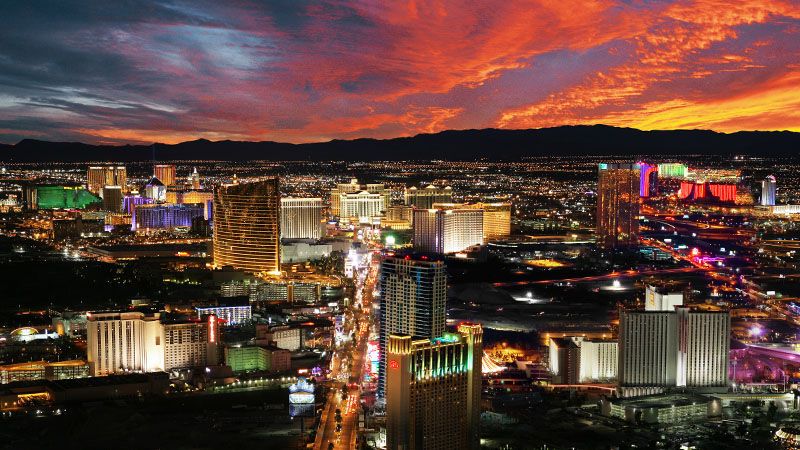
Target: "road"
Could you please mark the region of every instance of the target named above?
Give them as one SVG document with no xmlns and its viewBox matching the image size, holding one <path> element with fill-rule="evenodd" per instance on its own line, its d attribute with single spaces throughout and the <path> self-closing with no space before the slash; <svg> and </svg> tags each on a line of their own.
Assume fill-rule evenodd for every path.
<svg viewBox="0 0 800 450">
<path fill-rule="evenodd" d="M 353 305 L 354 315 L 362 325 L 356 332 L 356 341 L 351 357 L 350 371 L 347 375 L 348 383 L 334 382 L 336 389 L 332 389 L 326 401 L 313 449 L 315 450 L 329 450 L 331 442 L 335 450 L 350 450 L 356 448 L 356 439 L 360 406 L 360 383 L 363 378 L 367 342 L 369 338 L 369 326 L 371 322 L 368 316 L 372 300 L 372 295 L 377 279 L 377 273 L 378 265 L 373 261 L 368 265 L 366 277 L 356 277 L 357 298 L 361 299 L 361 306 Z M 331 379 L 340 371 L 347 371 L 347 363 L 334 358 L 334 367 L 331 373 Z M 336 409 L 341 410 L 341 432 L 336 431 Z M 346 397 L 341 395 L 343 385 L 348 386 Z"/>
</svg>

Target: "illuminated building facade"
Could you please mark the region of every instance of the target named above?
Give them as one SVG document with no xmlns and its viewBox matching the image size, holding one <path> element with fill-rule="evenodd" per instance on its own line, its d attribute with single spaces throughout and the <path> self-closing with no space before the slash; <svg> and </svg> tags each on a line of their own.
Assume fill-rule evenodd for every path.
<svg viewBox="0 0 800 450">
<path fill-rule="evenodd" d="M 728 312 L 693 311 L 688 308 L 677 307 L 672 311 L 620 311 L 618 384 L 620 396 L 626 397 L 659 393 L 668 388 L 677 387 L 688 388 L 708 392 L 727 391 L 729 358 L 730 317 Z"/>
<path fill-rule="evenodd" d="M 338 184 L 331 192 L 331 213 L 335 216 L 343 218 L 357 218 L 362 221 L 364 221 L 380 215 L 391 203 L 391 191 L 382 184 L 371 184 L 361 185 L 356 179 L 352 179 L 350 183 L 346 183 Z"/>
<path fill-rule="evenodd" d="M 255 273 L 280 273 L 280 203 L 279 182 L 276 177 L 251 183 L 230 184 L 219 186 L 214 193 L 214 228 L 213 237 L 214 265 L 218 267 L 229 266 Z"/>
<path fill-rule="evenodd" d="M 574 337 L 551 338 L 549 344 L 549 365 L 550 371 L 553 375 L 553 382 L 559 384 L 570 384 L 604 382 L 616 379 L 618 359 L 618 342 L 610 340 L 587 339 L 581 336 Z"/>
<path fill-rule="evenodd" d="M 213 192 L 209 191 L 191 190 L 187 191 L 181 191 L 176 193 L 176 202 L 179 204 L 199 204 L 203 206 L 203 217 L 207 220 L 213 217 Z"/>
<path fill-rule="evenodd" d="M 166 186 L 174 186 L 176 183 L 176 166 L 169 164 L 156 164 L 153 169 L 153 173 L 154 177 L 158 179 Z"/>
<path fill-rule="evenodd" d="M 438 209 L 466 209 L 479 210 L 483 212 L 483 243 L 500 240 L 508 239 L 511 234 L 511 213 L 512 207 L 511 203 L 489 203 L 480 202 L 471 204 L 439 203 L 433 204 L 433 208 Z"/>
<path fill-rule="evenodd" d="M 133 224 L 135 230 L 163 229 L 172 229 L 178 227 L 191 227 L 193 220 L 198 217 L 202 218 L 204 209 L 201 205 L 194 205 L 184 204 L 180 205 L 172 204 L 143 204 L 135 207 L 133 215 Z"/>
<path fill-rule="evenodd" d="M 772 175 L 765 178 L 761 183 L 761 189 L 760 206 L 775 206 L 776 202 L 776 178 Z"/>
<path fill-rule="evenodd" d="M 411 187 L 406 189 L 404 195 L 405 205 L 421 209 L 431 209 L 435 203 L 452 203 L 453 199 L 452 197 L 453 191 L 450 186 L 444 187 L 440 187 L 429 185 L 427 187 L 420 189 L 416 187 Z"/>
<path fill-rule="evenodd" d="M 640 168 L 640 192 L 639 194 L 641 198 L 647 198 L 658 194 L 658 166 L 643 162 L 639 162 L 638 164 Z"/>
<path fill-rule="evenodd" d="M 131 372 L 151 372 L 164 370 L 164 352 L 163 333 L 159 314 L 146 315 L 140 312 L 101 312 L 87 315 L 87 359 L 91 376 L 101 376 Z"/>
<path fill-rule="evenodd" d="M 129 214 L 133 214 L 135 207 L 140 205 L 151 204 L 153 203 L 153 199 L 141 196 L 137 194 L 138 195 L 126 195 L 123 199 L 123 212 Z"/>
<path fill-rule="evenodd" d="M 26 203 L 29 209 L 84 209 L 93 204 L 101 204 L 102 200 L 90 192 L 82 186 L 39 185 L 37 186 L 27 187 L 25 190 Z"/>
<path fill-rule="evenodd" d="M 220 320 L 228 325 L 233 325 L 242 324 L 248 322 L 252 319 L 252 307 L 248 303 L 247 305 L 225 305 L 202 307 L 197 307 L 196 310 L 198 319 L 208 315 L 216 316 Z"/>
<path fill-rule="evenodd" d="M 407 255 L 402 257 L 386 257 L 382 262 L 380 276 L 381 299 L 380 312 L 379 347 L 381 359 L 379 370 L 379 396 L 383 391 L 386 369 L 386 348 L 389 334 L 404 334 L 422 338 L 431 338 L 442 335 L 445 330 L 446 308 L 446 269 L 442 260 L 434 260 L 424 255 Z"/>
<path fill-rule="evenodd" d="M 480 245 L 484 243 L 484 211 L 480 209 L 463 208 L 459 209 L 414 209 L 413 214 L 413 243 L 415 250 L 422 252 L 439 253 L 453 253 L 460 252 L 474 245 Z"/>
<path fill-rule="evenodd" d="M 664 287 L 648 285 L 645 292 L 645 311 L 675 311 L 675 307 L 683 305 L 683 293 L 679 291 L 674 291 Z"/>
<path fill-rule="evenodd" d="M 705 182 L 683 181 L 680 186 L 678 194 L 678 198 L 685 201 L 698 202 L 735 203 L 737 196 L 737 184 L 732 184 Z"/>
<path fill-rule="evenodd" d="M 407 335 L 393 334 L 389 336 L 387 346 L 386 402 L 387 448 L 394 449 L 421 450 L 480 449 L 479 435 L 481 376 L 482 332 L 480 325 L 463 324 L 458 327 L 458 333 L 447 333 L 435 338 L 418 338 Z"/>
<path fill-rule="evenodd" d="M 125 166 L 90 166 L 87 171 L 87 187 L 88 191 L 98 196 L 102 191 L 103 187 L 111 185 L 122 187 L 123 191 L 127 190 L 127 174 Z"/>
<path fill-rule="evenodd" d="M 281 239 L 318 239 L 322 237 L 323 224 L 322 207 L 322 198 L 281 198 Z"/>
<path fill-rule="evenodd" d="M 187 321 L 167 323 L 162 324 L 164 347 L 164 370 L 168 371 L 180 369 L 185 369 L 207 365 L 217 365 L 220 361 L 220 333 L 217 318 L 213 315 L 202 316 L 199 321 Z"/>
<path fill-rule="evenodd" d="M 609 249 L 634 246 L 638 245 L 639 225 L 639 185 L 640 177 L 638 165 L 634 164 L 612 164 L 600 163 L 598 175 L 596 243 L 602 248 Z"/>
<path fill-rule="evenodd" d="M 199 174 L 196 167 L 194 167 L 192 173 L 189 178 L 191 189 L 195 190 L 199 190 L 202 188 Z"/>
<path fill-rule="evenodd" d="M 123 191 L 121 186 L 105 186 L 102 190 L 102 198 L 103 210 L 111 212 L 121 212 L 123 204 Z"/>
<path fill-rule="evenodd" d="M 679 163 L 661 163 L 663 164 L 658 164 L 657 171 L 660 177 L 665 178 L 683 178 L 687 177 L 688 173 L 688 168 L 685 164 Z"/>
</svg>

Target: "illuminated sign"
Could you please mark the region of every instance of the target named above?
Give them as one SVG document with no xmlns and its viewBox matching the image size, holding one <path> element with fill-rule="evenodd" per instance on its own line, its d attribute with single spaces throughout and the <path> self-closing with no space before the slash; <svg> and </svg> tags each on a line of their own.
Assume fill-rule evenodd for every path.
<svg viewBox="0 0 800 450">
<path fill-rule="evenodd" d="M 389 363 L 389 368 L 392 369 L 398 369 L 399 367 L 399 363 L 395 360 L 390 360 Z"/>
<path fill-rule="evenodd" d="M 295 417 L 308 417 L 313 416 L 314 412 L 315 397 L 314 392 L 314 385 L 310 383 L 309 384 L 305 378 L 300 377 L 297 382 L 289 386 L 289 390 L 290 416 Z"/>
<path fill-rule="evenodd" d="M 216 342 L 215 324 L 216 318 L 213 314 L 208 317 L 209 335 L 209 342 L 214 343 Z"/>
</svg>

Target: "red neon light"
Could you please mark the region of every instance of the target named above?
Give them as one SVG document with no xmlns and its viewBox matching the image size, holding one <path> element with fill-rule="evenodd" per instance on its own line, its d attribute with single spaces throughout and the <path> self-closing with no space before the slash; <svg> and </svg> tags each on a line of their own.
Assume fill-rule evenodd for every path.
<svg viewBox="0 0 800 450">
<path fill-rule="evenodd" d="M 390 360 L 389 363 L 389 368 L 392 369 L 398 369 L 399 367 L 399 363 L 395 360 Z"/>
<path fill-rule="evenodd" d="M 209 331 L 209 340 L 211 343 L 215 343 L 216 339 L 215 330 L 215 324 L 216 326 L 215 320 L 215 316 L 211 315 L 210 315 L 208 319 Z"/>
</svg>

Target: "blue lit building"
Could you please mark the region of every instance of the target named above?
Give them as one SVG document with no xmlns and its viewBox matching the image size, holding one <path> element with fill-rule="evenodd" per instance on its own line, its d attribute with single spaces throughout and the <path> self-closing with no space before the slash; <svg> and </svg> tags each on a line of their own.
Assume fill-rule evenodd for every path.
<svg viewBox="0 0 800 450">
<path fill-rule="evenodd" d="M 133 213 L 132 222 L 134 230 L 149 229 L 170 229 L 178 227 L 191 227 L 194 219 L 198 217 L 202 218 L 204 215 L 204 209 L 202 205 L 190 204 L 144 204 L 135 207 Z"/>
</svg>

